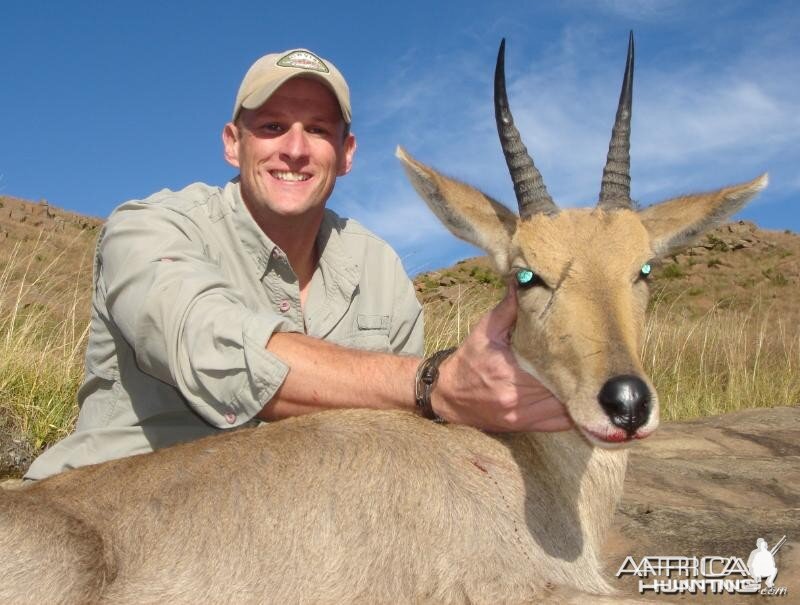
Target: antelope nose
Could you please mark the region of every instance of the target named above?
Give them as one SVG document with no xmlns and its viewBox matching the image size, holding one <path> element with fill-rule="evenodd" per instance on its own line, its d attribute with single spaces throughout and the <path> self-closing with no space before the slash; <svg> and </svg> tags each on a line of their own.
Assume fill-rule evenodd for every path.
<svg viewBox="0 0 800 605">
<path fill-rule="evenodd" d="M 603 385 L 598 396 L 598 400 L 613 424 L 618 427 L 624 429 L 630 437 L 636 430 L 647 422 L 650 413 L 651 393 L 646 383 L 637 376 L 629 375 L 621 375 L 610 379 Z"/>
</svg>

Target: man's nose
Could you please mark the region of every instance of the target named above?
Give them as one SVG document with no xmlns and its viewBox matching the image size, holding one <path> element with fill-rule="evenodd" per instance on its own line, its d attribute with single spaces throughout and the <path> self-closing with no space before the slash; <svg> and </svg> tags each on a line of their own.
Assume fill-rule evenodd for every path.
<svg viewBox="0 0 800 605">
<path fill-rule="evenodd" d="M 297 159 L 302 158 L 308 155 L 308 147 L 307 134 L 302 124 L 296 123 L 291 125 L 281 138 L 282 146 L 281 152 L 292 159 Z"/>
</svg>

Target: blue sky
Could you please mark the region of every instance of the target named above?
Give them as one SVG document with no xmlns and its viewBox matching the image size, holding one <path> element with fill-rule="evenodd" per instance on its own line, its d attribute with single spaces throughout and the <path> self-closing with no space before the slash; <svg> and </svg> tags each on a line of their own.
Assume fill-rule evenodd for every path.
<svg viewBox="0 0 800 605">
<path fill-rule="evenodd" d="M 4 142 L 0 156 L 0 192 L 103 217 L 125 199 L 140 198 L 164 187 L 177 189 L 197 180 L 220 185 L 236 174 L 222 159 L 220 132 L 230 113 L 237 86 L 250 63 L 265 53 L 306 46 L 337 64 L 350 83 L 359 148 L 353 172 L 338 183 L 329 206 L 357 219 L 395 245 L 412 275 L 478 253 L 448 234 L 413 192 L 393 154 L 398 143 L 422 160 L 514 206 L 513 193 L 494 129 L 491 82 L 497 45 L 506 36 L 509 97 L 517 123 L 553 196 L 563 206 L 589 205 L 596 199 L 622 74 L 628 29 L 635 31 L 637 47 L 632 148 L 632 195 L 644 205 L 693 190 L 704 190 L 770 173 L 770 187 L 740 215 L 768 228 L 800 231 L 800 6 L 791 1 L 620 0 L 543 2 L 513 1 L 297 2 L 109 1 L 11 1 L 0 7 L 0 130 Z"/>
</svg>

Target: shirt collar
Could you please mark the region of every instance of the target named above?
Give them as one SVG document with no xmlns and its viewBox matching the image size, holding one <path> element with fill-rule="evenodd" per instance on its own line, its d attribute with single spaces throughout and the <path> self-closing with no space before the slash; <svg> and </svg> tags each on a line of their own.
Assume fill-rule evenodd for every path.
<svg viewBox="0 0 800 605">
<path fill-rule="evenodd" d="M 239 180 L 238 177 L 227 183 L 223 191 L 224 198 L 230 203 L 232 214 L 232 220 L 233 226 L 243 246 L 256 264 L 262 276 L 266 270 L 270 259 L 275 251 L 281 252 L 276 244 L 264 233 L 253 218 L 245 204 L 241 195 Z"/>
<path fill-rule="evenodd" d="M 324 297 L 330 303 L 335 300 L 350 299 L 359 281 L 360 267 L 348 252 L 341 232 L 347 222 L 330 209 L 326 209 L 317 237 L 317 247 L 320 253 L 320 259 L 312 282 L 321 277 L 324 288 Z M 223 193 L 232 210 L 232 222 L 243 246 L 255 261 L 262 274 L 266 271 L 273 255 L 282 255 L 280 248 L 264 233 L 255 221 L 246 206 L 241 195 L 239 179 L 238 176 L 225 185 Z"/>
</svg>

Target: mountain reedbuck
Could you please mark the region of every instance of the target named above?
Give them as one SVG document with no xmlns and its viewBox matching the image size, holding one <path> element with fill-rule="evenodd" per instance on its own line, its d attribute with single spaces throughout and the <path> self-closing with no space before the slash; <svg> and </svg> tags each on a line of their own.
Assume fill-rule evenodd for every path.
<svg viewBox="0 0 800 605">
<path fill-rule="evenodd" d="M 541 380 L 567 407 L 576 429 L 561 433 L 489 435 L 469 427 L 437 424 L 407 412 L 348 409 L 304 416 L 68 472 L 16 491 L 0 494 L 0 603 L 387 603 L 542 603 L 629 602 L 612 596 L 599 562 L 603 541 L 622 492 L 628 443 L 651 435 L 658 423 L 658 400 L 639 358 L 648 289 L 647 276 L 652 259 L 671 253 L 737 211 L 767 183 L 767 176 L 709 193 L 682 196 L 635 212 L 630 198 L 629 147 L 634 47 L 631 38 L 622 90 L 597 208 L 558 211 L 515 128 L 505 92 L 504 51 L 501 44 L 495 77 L 495 107 L 498 130 L 519 203 L 519 216 L 473 188 L 443 176 L 397 149 L 415 187 L 452 233 L 486 250 L 498 272 L 518 282 L 518 317 L 510 342 L 520 365 Z"/>
</svg>

